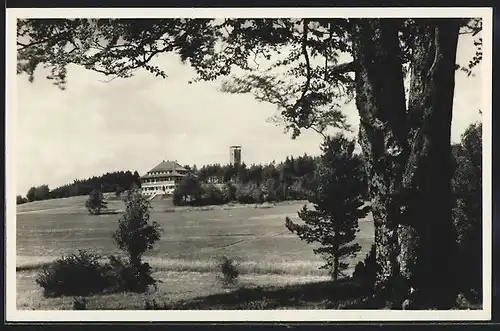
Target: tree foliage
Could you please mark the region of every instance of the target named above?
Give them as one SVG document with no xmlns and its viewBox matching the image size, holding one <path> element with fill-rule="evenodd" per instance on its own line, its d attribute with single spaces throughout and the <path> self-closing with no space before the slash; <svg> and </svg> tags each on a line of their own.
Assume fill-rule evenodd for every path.
<svg viewBox="0 0 500 331">
<path fill-rule="evenodd" d="M 198 178 L 192 174 L 188 174 L 187 176 L 183 178 L 179 184 L 175 189 L 173 195 L 173 203 L 176 205 L 182 205 L 186 204 L 197 205 L 199 204 L 202 198 L 203 190 L 200 182 Z"/>
<path fill-rule="evenodd" d="M 103 209 L 107 209 L 107 203 L 104 198 L 102 191 L 98 189 L 94 189 L 89 195 L 89 196 L 85 203 L 85 206 L 91 215 L 99 215 Z"/>
<path fill-rule="evenodd" d="M 365 203 L 364 199 L 367 188 L 363 178 L 363 164 L 360 159 L 359 155 L 354 154 L 355 142 L 339 135 L 332 138 L 326 138 L 322 146 L 321 162 L 317 172 L 318 186 L 314 194 L 309 199 L 315 209 L 309 209 L 306 204 L 298 214 L 305 224 L 296 224 L 287 217 L 285 225 L 290 231 L 295 233 L 303 240 L 309 243 L 318 242 L 321 246 L 313 250 L 315 254 L 321 255 L 327 263 L 322 267 L 329 270 L 336 281 L 349 264 L 343 261 L 347 258 L 355 256 L 362 246 L 353 242 L 358 231 L 358 219 L 363 218 L 368 214 L 369 208 Z"/>
<path fill-rule="evenodd" d="M 118 247 L 127 253 L 127 255 L 132 265 L 138 268 L 141 264 L 141 260 L 144 253 L 152 249 L 154 245 L 160 238 L 162 229 L 156 221 L 150 222 L 150 204 L 146 197 L 143 196 L 139 190 L 128 190 L 125 199 L 125 212 L 120 219 L 118 223 L 118 228 L 113 235 L 113 239 Z"/>
<path fill-rule="evenodd" d="M 140 186 L 140 177 L 136 170 L 133 174 L 131 171 L 118 171 L 114 172 L 108 172 L 99 176 L 94 176 L 90 178 L 73 180 L 73 183 L 58 187 L 50 191 L 50 198 L 62 198 L 66 197 L 90 194 L 95 187 L 100 187 L 103 193 L 122 191 L 131 189 L 134 184 Z"/>
<path fill-rule="evenodd" d="M 461 143 L 454 148 L 455 169 L 452 181 L 452 189 L 455 196 L 453 210 L 453 216 L 462 268 L 459 272 L 464 283 L 463 290 L 473 290 L 479 297 L 482 292 L 482 172 L 482 123 L 476 123 L 469 126 L 462 136 Z"/>
<path fill-rule="evenodd" d="M 26 195 L 27 198 L 29 202 L 35 201 L 39 201 L 49 199 L 50 194 L 50 190 L 48 186 L 48 185 L 44 185 L 46 184 L 36 187 L 31 187 L 28 191 Z"/>
<path fill-rule="evenodd" d="M 285 19 L 83 19 L 19 19 L 17 25 L 18 73 L 26 73 L 32 82 L 38 65 L 50 69 L 49 79 L 61 88 L 65 88 L 67 76 L 67 66 L 73 64 L 101 73 L 111 79 L 131 77 L 137 69 L 142 68 L 157 76 L 166 78 L 168 74 L 153 62 L 157 55 L 170 52 L 178 53 L 182 61 L 190 64 L 196 71 L 198 80 L 213 80 L 219 77 L 230 75 L 235 67 L 242 69 L 244 74 L 234 77 L 222 85 L 222 90 L 233 93 L 253 93 L 258 100 L 270 102 L 278 106 L 287 126 L 297 136 L 302 128 L 311 128 L 322 133 L 329 127 L 348 128 L 343 115 L 339 110 L 341 105 L 353 99 L 354 81 L 349 73 L 356 67 L 354 62 L 340 60 L 352 58 L 353 33 L 359 20 L 353 19 Z M 414 38 L 418 33 L 418 19 L 394 20 L 399 34 L 403 63 L 411 62 L 412 50 L 416 47 Z M 469 75 L 482 58 L 482 39 L 478 34 L 482 27 L 481 19 L 462 20 L 462 32 L 475 35 L 476 54 L 470 63 L 459 67 Z"/>
<path fill-rule="evenodd" d="M 30 188 L 27 193 L 26 196 L 29 202 L 35 201 L 36 200 L 35 195 L 36 187 L 30 187 Z"/>
<path fill-rule="evenodd" d="M 16 203 L 17 205 L 27 203 L 28 201 L 28 199 L 24 197 L 20 196 L 22 195 L 17 195 L 16 199 Z"/>
<path fill-rule="evenodd" d="M 341 106 L 354 98 L 360 119 L 359 141 L 363 151 L 374 216 L 377 262 L 381 266 L 376 285 L 380 295 L 395 287 L 402 289 L 392 292 L 388 300 L 398 305 L 416 288 L 414 306 L 450 308 L 455 299 L 457 289 L 449 283 L 456 270 L 457 261 L 453 256 L 456 251 L 451 213 L 451 160 L 450 133 L 455 71 L 460 68 L 468 74 L 482 59 L 481 18 L 458 19 L 298 18 L 294 19 L 178 19 L 156 20 L 102 19 L 18 20 L 18 73 L 27 73 L 32 80 L 36 67 L 40 65 L 50 68 L 49 78 L 62 88 L 66 80 L 66 67 L 72 63 L 111 77 L 131 77 L 136 69 L 144 68 L 157 76 L 166 77 L 166 73 L 153 63 L 154 56 L 164 52 L 174 52 L 193 67 L 201 80 L 212 80 L 233 74 L 222 86 L 222 90 L 232 93 L 252 93 L 256 99 L 274 104 L 280 109 L 283 123 L 295 138 L 303 128 L 313 129 L 324 135 L 329 128 L 347 129 Z M 456 65 L 457 36 L 462 33 L 473 34 L 476 53 L 467 66 Z"/>
</svg>

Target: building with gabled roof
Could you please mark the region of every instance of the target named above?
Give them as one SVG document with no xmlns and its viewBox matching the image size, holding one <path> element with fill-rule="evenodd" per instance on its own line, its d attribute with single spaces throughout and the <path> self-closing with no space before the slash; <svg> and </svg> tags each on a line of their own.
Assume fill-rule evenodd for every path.
<svg viewBox="0 0 500 331">
<path fill-rule="evenodd" d="M 141 189 L 143 194 L 149 196 L 154 196 L 160 194 L 172 194 L 184 176 L 185 177 L 190 171 L 175 161 L 166 161 L 164 160 L 157 165 L 140 178 L 141 182 Z"/>
</svg>

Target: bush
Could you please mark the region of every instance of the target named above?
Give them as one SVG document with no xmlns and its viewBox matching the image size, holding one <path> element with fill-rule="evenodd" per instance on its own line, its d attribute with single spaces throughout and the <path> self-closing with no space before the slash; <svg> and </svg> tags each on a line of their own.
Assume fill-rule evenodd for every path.
<svg viewBox="0 0 500 331">
<path fill-rule="evenodd" d="M 120 197 L 121 195 L 125 190 L 125 189 L 118 185 L 115 190 L 115 195 L 116 197 Z"/>
<path fill-rule="evenodd" d="M 36 283 L 44 289 L 44 296 L 49 297 L 54 297 L 66 295 L 69 296 L 84 296 L 101 292 L 110 286 L 111 281 L 108 275 L 108 267 L 100 264 L 99 261 L 101 257 L 98 255 L 89 253 L 83 250 L 79 250 L 77 254 L 72 254 L 66 257 L 62 257 L 40 271 L 36 278 Z"/>
<path fill-rule="evenodd" d="M 106 209 L 107 208 L 107 204 L 104 200 L 104 198 L 103 194 L 100 190 L 94 189 L 89 195 L 89 196 L 86 202 L 85 201 L 85 206 L 88 210 L 91 215 L 98 215 L 100 214 L 102 209 Z"/>
<path fill-rule="evenodd" d="M 257 185 L 253 183 L 246 184 L 242 184 L 238 186 L 236 194 L 236 200 L 240 203 L 246 204 L 253 203 L 260 203 L 264 202 L 264 194 L 261 188 Z"/>
<path fill-rule="evenodd" d="M 176 206 L 183 206 L 185 203 L 184 196 L 177 186 L 174 191 L 172 197 L 172 201 L 175 207 Z"/>
<path fill-rule="evenodd" d="M 475 296 L 482 297 L 482 286 L 483 282 L 482 267 L 482 153 L 482 124 L 476 123 L 470 125 L 463 134 L 460 144 L 453 146 L 454 173 L 451 182 L 454 195 L 453 207 L 452 211 L 458 249 L 458 256 L 463 267 L 457 275 L 457 279 L 460 283 L 461 289 L 468 297 Z"/>
<path fill-rule="evenodd" d="M 223 194 L 223 198 L 226 203 L 232 202 L 236 200 L 236 196 L 237 188 L 234 184 L 230 183 L 226 183 L 223 188 L 222 192 Z"/>
<path fill-rule="evenodd" d="M 231 286 L 236 284 L 238 276 L 239 276 L 239 272 L 235 264 L 234 260 L 229 258 L 225 256 L 223 256 L 220 260 L 218 266 L 219 271 L 220 269 L 221 275 L 221 279 L 222 283 L 226 286 Z"/>
<path fill-rule="evenodd" d="M 151 275 L 151 269 L 148 263 L 143 263 L 138 267 L 132 265 L 129 261 L 110 255 L 108 263 L 99 263 L 100 257 L 99 255 L 87 253 L 86 251 L 80 250 L 78 254 L 74 254 L 57 260 L 39 273 L 36 280 L 37 284 L 44 288 L 44 296 L 48 297 L 71 296 L 86 296 L 99 293 L 112 293 L 128 291 L 141 293 L 146 291 L 150 285 L 156 286 L 157 282 Z M 77 298 L 74 303 L 74 309 L 86 309 L 84 308 L 75 308 L 81 306 L 87 302 L 83 299 Z"/>
<path fill-rule="evenodd" d="M 156 286 L 157 282 L 151 275 L 151 266 L 147 263 L 142 263 L 138 266 L 135 266 L 125 259 L 114 256 L 110 256 L 109 260 L 108 277 L 112 282 L 112 287 L 109 291 L 118 292 L 127 291 L 141 293 L 145 292 L 149 286 Z"/>
<path fill-rule="evenodd" d="M 73 310 L 86 310 L 87 308 L 87 303 L 88 303 L 86 299 L 84 298 L 75 298 L 73 305 Z"/>
<path fill-rule="evenodd" d="M 16 199 L 16 203 L 17 205 L 27 203 L 28 201 L 27 199 L 19 195 L 17 195 Z"/>
<path fill-rule="evenodd" d="M 364 260 L 359 262 L 356 266 L 352 276 L 355 279 L 371 288 L 374 288 L 376 277 L 378 270 L 378 265 L 376 261 L 376 246 L 373 244 L 371 247 L 370 251 L 366 256 Z"/>
<path fill-rule="evenodd" d="M 174 205 L 183 205 L 188 204 L 193 206 L 195 205 L 199 205 L 201 200 L 203 191 L 200 181 L 194 175 L 188 175 L 183 178 L 179 184 L 175 189 L 173 195 L 173 201 Z"/>
<path fill-rule="evenodd" d="M 147 286 L 155 283 L 151 276 L 151 269 L 148 263 L 142 263 L 142 255 L 147 251 L 152 249 L 154 245 L 160 238 L 162 230 L 157 222 L 150 222 L 150 210 L 151 206 L 149 200 L 143 196 L 139 190 L 132 190 L 127 193 L 125 200 L 126 210 L 122 217 L 119 221 L 118 228 L 112 236 L 117 246 L 127 254 L 128 261 L 126 262 L 116 258 L 111 258 L 111 265 L 113 270 L 119 270 L 119 278 L 124 282 L 122 285 L 126 290 L 137 291 L 145 291 Z"/>
<path fill-rule="evenodd" d="M 156 222 L 149 223 L 150 207 L 149 201 L 137 190 L 132 190 L 127 192 L 125 200 L 126 210 L 119 222 L 118 229 L 113 236 L 115 242 L 120 249 L 127 253 L 128 261 L 114 256 L 109 257 L 109 264 L 99 264 L 101 257 L 81 250 L 76 254 L 61 258 L 40 272 L 36 280 L 37 284 L 44 288 L 44 296 L 59 296 L 64 295 L 83 296 L 96 293 L 122 291 L 145 292 L 149 285 L 156 285 L 156 281 L 152 277 L 151 266 L 147 263 L 142 263 L 142 255 L 148 250 L 152 249 L 154 244 L 160 237 L 161 229 Z"/>
<path fill-rule="evenodd" d="M 212 184 L 207 184 L 209 185 L 205 185 L 202 189 L 202 192 L 201 205 L 219 205 L 225 203 L 224 194 L 221 190 L 214 185 Z"/>
</svg>

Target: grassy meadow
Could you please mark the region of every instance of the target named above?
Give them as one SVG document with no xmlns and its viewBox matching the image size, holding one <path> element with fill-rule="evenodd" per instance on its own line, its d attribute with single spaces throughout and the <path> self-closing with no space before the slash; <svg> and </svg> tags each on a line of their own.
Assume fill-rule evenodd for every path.
<svg viewBox="0 0 500 331">
<path fill-rule="evenodd" d="M 144 258 L 155 269 L 155 277 L 162 281 L 155 292 L 143 294 L 123 293 L 93 296 L 88 299 L 88 309 L 143 309 L 145 300 L 151 300 L 180 307 L 186 302 L 200 302 L 201 298 L 215 298 L 216 302 L 221 302 L 218 296 L 259 288 L 278 290 L 290 288 L 291 294 L 296 284 L 317 284 L 330 279 L 325 271 L 318 269 L 322 262 L 312 251 L 313 245 L 308 245 L 286 229 L 283 222 L 286 216 L 298 221 L 297 212 L 305 202 L 286 202 L 275 205 L 220 206 L 209 208 L 178 208 L 172 206 L 171 201 L 159 199 L 152 202 L 151 220 L 158 221 L 164 230 L 161 240 Z M 61 256 L 83 249 L 106 256 L 119 253 L 111 237 L 124 206 L 123 201 L 108 199 L 109 214 L 90 216 L 84 206 L 85 197 L 74 197 L 63 199 L 35 202 L 17 206 L 17 262 L 17 309 L 72 309 L 73 297 L 43 298 L 42 291 L 35 282 L 36 274 L 40 267 Z M 236 288 L 230 290 L 219 284 L 216 260 L 223 255 L 235 259 L 241 274 Z M 368 252 L 373 241 L 373 225 L 370 217 L 361 221 L 357 241 L 362 247 L 362 252 L 353 260 L 352 266 Z M 214 302 L 208 301 L 207 305 L 214 306 Z M 207 308 L 201 304 L 195 307 Z"/>
</svg>

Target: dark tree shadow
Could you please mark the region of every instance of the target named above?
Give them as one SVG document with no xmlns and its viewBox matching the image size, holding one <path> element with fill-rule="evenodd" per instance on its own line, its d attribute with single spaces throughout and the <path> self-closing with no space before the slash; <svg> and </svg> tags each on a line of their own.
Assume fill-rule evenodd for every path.
<svg viewBox="0 0 500 331">
<path fill-rule="evenodd" d="M 116 210 L 103 210 L 97 215 L 112 215 L 119 214 L 120 212 Z"/>
<path fill-rule="evenodd" d="M 257 287 L 253 288 L 243 287 L 229 293 L 218 294 L 201 297 L 170 304 L 157 305 L 156 303 L 148 303 L 145 309 L 158 309 L 162 310 L 173 309 L 205 310 L 216 309 L 234 309 L 249 310 L 272 309 L 369 309 L 370 302 L 366 299 L 370 296 L 370 291 L 359 284 L 351 280 L 340 280 L 338 281 L 327 281 L 278 287 Z M 375 306 L 370 309 L 376 309 Z"/>
</svg>

